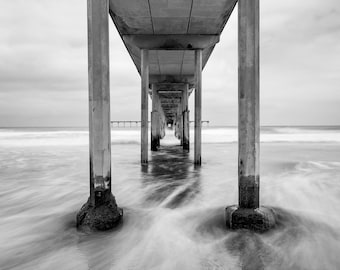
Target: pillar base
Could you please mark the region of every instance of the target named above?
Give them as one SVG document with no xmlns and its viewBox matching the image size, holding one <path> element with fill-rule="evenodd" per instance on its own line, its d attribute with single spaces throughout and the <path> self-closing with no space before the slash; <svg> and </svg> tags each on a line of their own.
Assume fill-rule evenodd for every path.
<svg viewBox="0 0 340 270">
<path fill-rule="evenodd" d="M 88 200 L 82 207 L 78 213 L 76 219 L 77 227 L 81 229 L 100 230 L 102 231 L 111 229 L 115 227 L 121 219 L 123 215 L 123 210 L 117 206 L 114 196 L 110 193 L 105 200 L 97 206 L 93 206 L 90 202 L 90 197 Z"/>
<path fill-rule="evenodd" d="M 158 151 L 158 149 L 160 145 L 159 138 L 155 136 L 156 137 L 152 137 L 151 140 L 151 151 Z"/>
<path fill-rule="evenodd" d="M 225 211 L 226 223 L 227 227 L 234 230 L 241 229 L 245 229 L 252 230 L 258 232 L 264 232 L 274 227 L 275 225 L 275 213 L 271 208 L 262 207 L 254 209 L 240 208 L 236 205 L 228 206 Z"/>
<path fill-rule="evenodd" d="M 183 142 L 183 149 L 186 150 L 190 150 L 190 143 L 188 142 Z"/>
</svg>

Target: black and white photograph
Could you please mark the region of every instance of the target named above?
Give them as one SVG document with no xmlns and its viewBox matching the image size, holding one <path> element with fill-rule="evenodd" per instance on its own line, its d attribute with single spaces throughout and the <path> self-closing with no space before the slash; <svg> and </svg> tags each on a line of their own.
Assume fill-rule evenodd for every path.
<svg viewBox="0 0 340 270">
<path fill-rule="evenodd" d="M 0 270 L 340 270 L 340 0 L 125 0 L 0 0 Z"/>
</svg>

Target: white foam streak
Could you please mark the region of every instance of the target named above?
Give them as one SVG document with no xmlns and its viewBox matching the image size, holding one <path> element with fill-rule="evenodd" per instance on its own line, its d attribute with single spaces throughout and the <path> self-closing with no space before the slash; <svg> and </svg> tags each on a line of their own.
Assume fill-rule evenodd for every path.
<svg viewBox="0 0 340 270">
<path fill-rule="evenodd" d="M 54 146 L 86 146 L 89 142 L 89 134 L 87 130 L 54 130 L 50 131 L 38 130 L 12 130 L 2 129 L 0 132 L 0 146 L 7 147 Z M 285 128 L 267 128 L 261 132 L 260 139 L 262 143 L 278 143 L 282 142 L 301 143 L 340 143 L 340 129 L 325 129 Z M 202 130 L 202 142 L 207 144 L 216 143 L 237 143 L 238 139 L 238 133 L 237 128 L 217 128 L 209 127 Z M 140 130 L 127 128 L 125 129 L 112 129 L 111 136 L 111 140 L 113 144 L 140 144 Z M 178 140 L 174 138 L 173 140 L 162 141 L 163 144 L 178 144 Z M 194 142 L 194 129 L 191 127 L 190 134 L 191 142 Z M 167 130 L 167 133 L 172 133 L 175 131 Z"/>
</svg>

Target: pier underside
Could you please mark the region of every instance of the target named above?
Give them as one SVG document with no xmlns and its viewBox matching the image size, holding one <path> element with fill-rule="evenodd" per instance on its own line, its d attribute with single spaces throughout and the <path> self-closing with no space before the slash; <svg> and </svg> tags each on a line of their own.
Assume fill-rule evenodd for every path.
<svg viewBox="0 0 340 270">
<path fill-rule="evenodd" d="M 184 138 L 187 131 L 183 131 L 186 127 L 183 122 L 189 121 L 189 111 L 187 117 L 182 109 L 182 90 L 187 87 L 189 96 L 195 90 L 201 95 L 201 82 L 196 81 L 201 78 L 201 73 L 219 39 L 221 33 L 235 7 L 237 0 L 202 1 L 186 0 L 169 1 L 147 0 L 119 1 L 110 0 L 109 4 L 111 17 L 139 73 L 143 76 L 141 50 L 148 50 L 146 62 L 148 69 L 145 80 L 148 85 L 150 97 L 152 97 L 152 87 L 156 87 L 158 91 L 163 93 L 159 95 L 160 105 L 155 108 L 162 120 L 151 120 L 153 125 L 157 125 L 157 121 L 164 125 L 173 125 L 179 131 L 175 132 L 183 145 L 183 140 L 189 141 L 188 137 Z M 200 144 L 201 120 L 201 100 L 197 100 L 195 107 L 195 130 L 197 134 L 195 143 Z M 195 163 L 200 164 L 201 160 L 200 146 L 195 145 Z M 145 154 L 141 159 L 143 164 L 148 161 Z M 147 148 L 146 144 L 141 143 L 143 148 Z M 148 102 L 144 97 L 141 102 Z M 201 53 L 197 59 L 197 51 Z M 155 146 L 150 149 L 156 150 Z M 142 138 L 142 142 L 147 140 Z"/>
</svg>

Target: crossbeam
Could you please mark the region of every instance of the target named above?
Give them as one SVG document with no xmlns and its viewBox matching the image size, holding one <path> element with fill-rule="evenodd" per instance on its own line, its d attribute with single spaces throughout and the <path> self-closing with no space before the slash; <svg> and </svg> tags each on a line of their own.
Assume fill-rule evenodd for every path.
<svg viewBox="0 0 340 270">
<path fill-rule="evenodd" d="M 123 35 L 122 37 L 125 42 L 130 45 L 135 46 L 141 49 L 156 50 L 193 50 L 210 48 L 219 42 L 219 35 L 198 35 L 176 34 L 156 35 L 152 34 L 152 35 L 139 34 L 137 35 Z"/>
<path fill-rule="evenodd" d="M 195 80 L 195 79 L 194 75 L 150 75 L 149 79 L 149 83 L 188 83 L 192 85 L 194 84 Z"/>
</svg>

